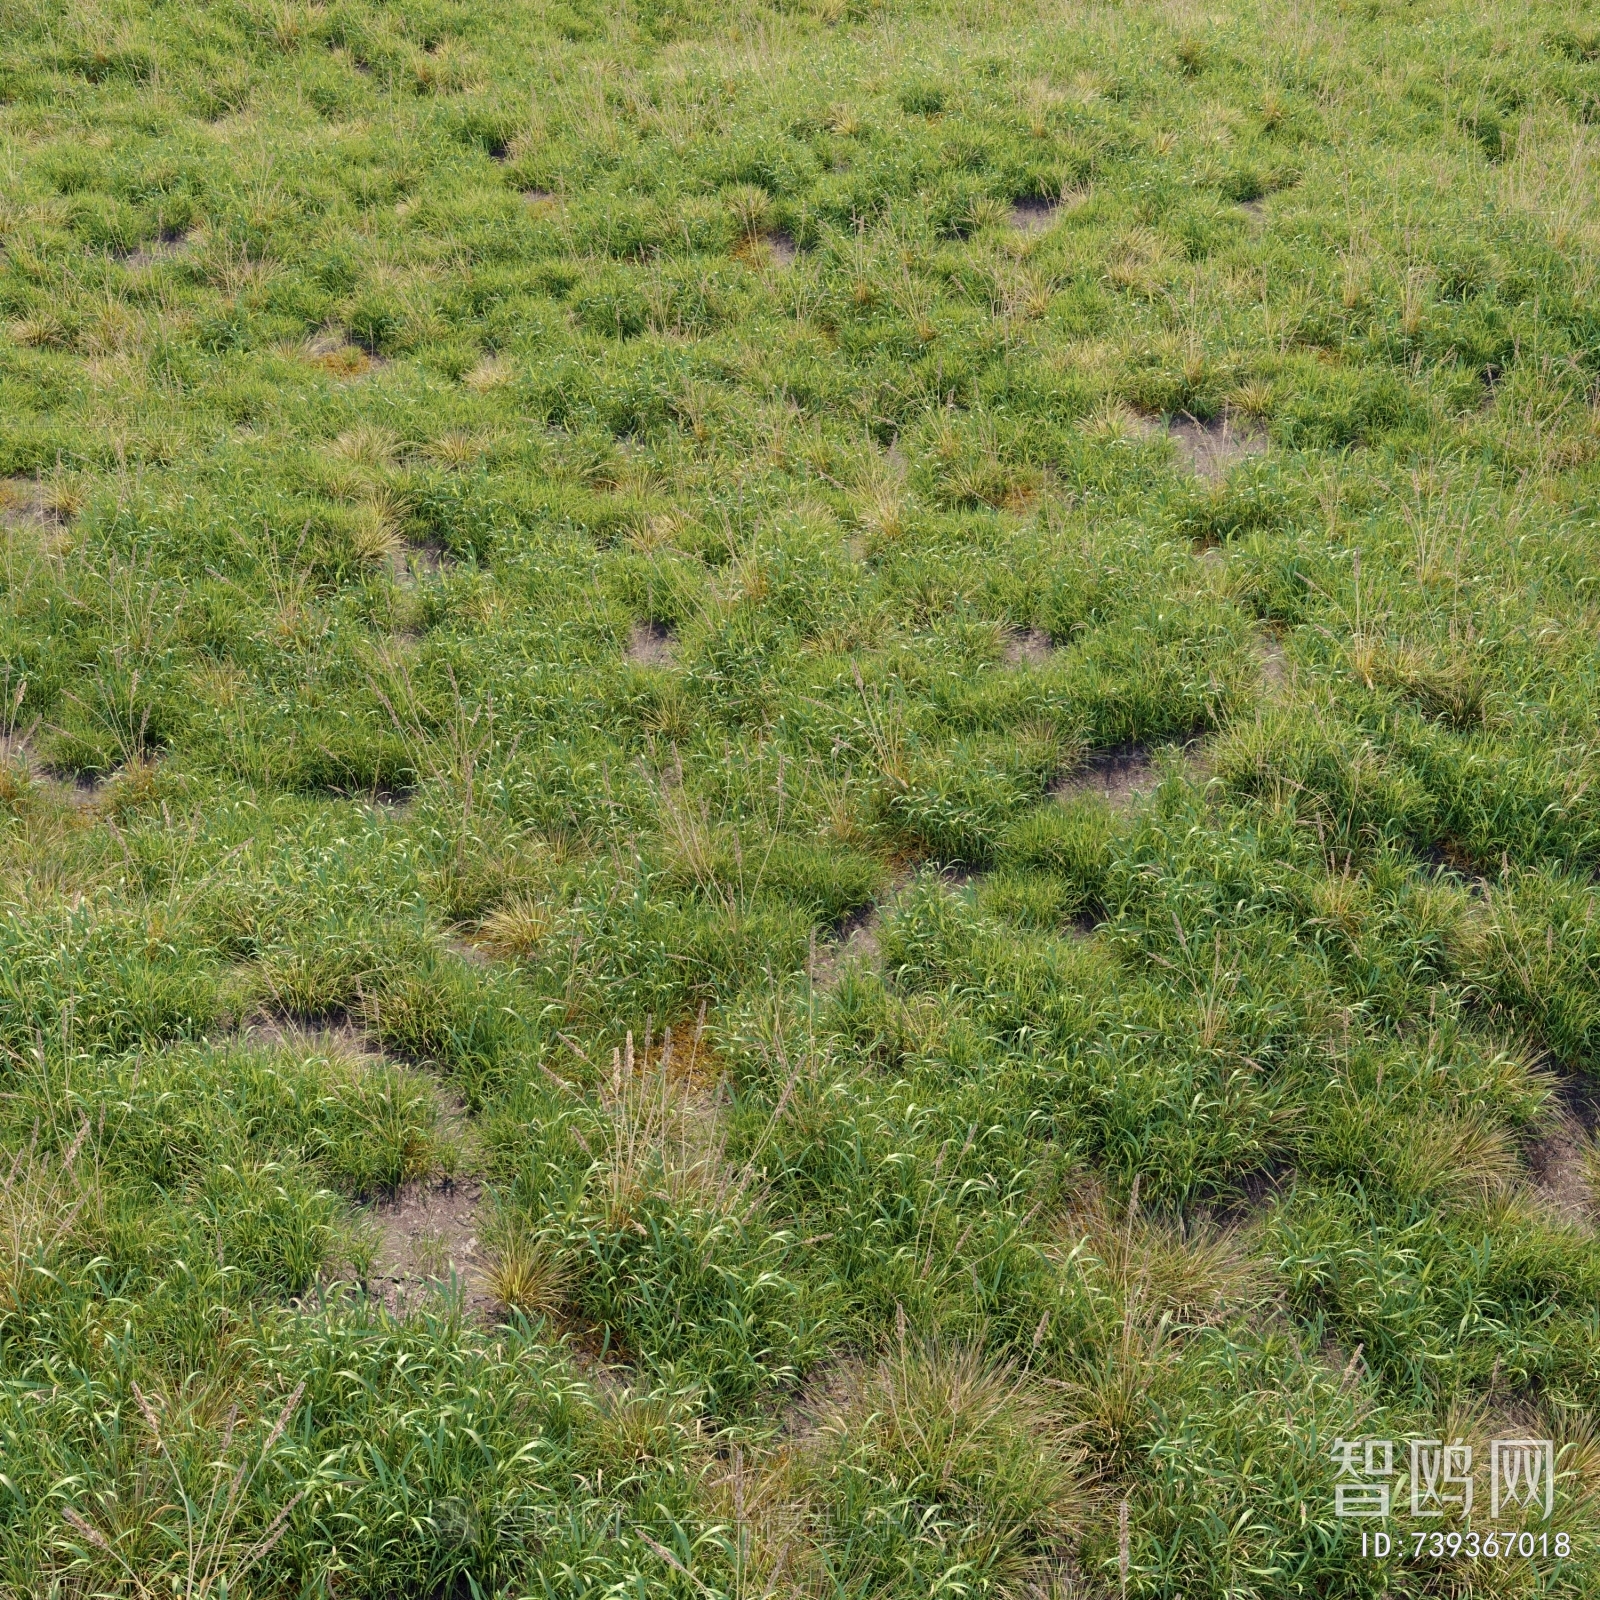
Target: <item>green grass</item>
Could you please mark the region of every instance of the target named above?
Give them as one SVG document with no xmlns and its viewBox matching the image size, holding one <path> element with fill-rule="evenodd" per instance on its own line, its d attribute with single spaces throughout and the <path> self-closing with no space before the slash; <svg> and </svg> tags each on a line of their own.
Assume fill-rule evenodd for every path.
<svg viewBox="0 0 1600 1600">
<path fill-rule="evenodd" d="M 1600 737 L 1599 17 L 1585 4 L 1143 5 L 556 3 L 0 0 L 0 1592 L 34 1596 L 922 1598 L 1592 1595 L 1600 1585 L 1600 1152 Z M 1380 1563 L 1333 1513 L 1336 1437 L 1463 1437 L 1478 1446 L 1513 1433 L 1557 1440 L 1567 1561 Z M 400 1300 L 377 1293 L 388 1197 L 456 1174 L 483 1180 L 478 1277 Z M 1198 422 L 1250 446 L 1196 472 L 1179 434 Z"/>
</svg>

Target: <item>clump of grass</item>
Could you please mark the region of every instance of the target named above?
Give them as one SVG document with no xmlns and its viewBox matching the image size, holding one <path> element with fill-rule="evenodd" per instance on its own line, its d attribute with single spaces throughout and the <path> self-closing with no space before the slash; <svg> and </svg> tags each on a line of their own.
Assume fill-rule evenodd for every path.
<svg viewBox="0 0 1600 1600">
<path fill-rule="evenodd" d="M 489 1287 L 498 1305 L 532 1321 L 555 1319 L 567 1303 L 568 1270 L 550 1241 L 513 1232 L 494 1250 L 489 1273 Z"/>
<path fill-rule="evenodd" d="M 738 184 L 725 191 L 724 198 L 738 234 L 745 239 L 755 239 L 770 226 L 772 217 L 772 199 L 765 190 L 753 184 Z"/>
<path fill-rule="evenodd" d="M 898 1578 L 934 1593 L 958 1578 L 976 1594 L 1022 1597 L 1067 1569 L 1076 1535 L 1097 1509 L 1095 1491 L 1069 1427 L 1027 1376 L 975 1347 L 906 1342 L 897 1345 L 877 1363 L 847 1375 L 821 1415 L 805 1471 L 816 1498 L 817 1537 L 825 1558 L 851 1585 L 869 1589 Z"/>
<path fill-rule="evenodd" d="M 625 1386 L 608 1392 L 601 1403 L 598 1432 L 608 1456 L 634 1470 L 656 1467 L 697 1470 L 702 1464 L 696 1459 L 709 1443 L 699 1403 L 700 1397 L 695 1391 L 664 1388 L 641 1390 Z"/>
<path fill-rule="evenodd" d="M 1093 910 L 1103 903 L 1116 827 L 1110 807 L 1094 795 L 1084 795 L 1030 812 L 1011 824 L 1001 837 L 997 858 L 1007 866 L 1030 869 L 1033 874 L 1046 873 L 1060 883 L 1067 916 Z"/>
<path fill-rule="evenodd" d="M 469 389 L 478 392 L 488 392 L 503 387 L 512 382 L 516 374 L 514 364 L 503 354 L 496 353 L 483 356 L 462 379 Z"/>
<path fill-rule="evenodd" d="M 794 1272 L 793 1237 L 770 1226 L 750 1167 L 728 1160 L 725 1128 L 697 1076 L 705 1065 L 699 1033 L 689 1048 L 675 1054 L 670 1033 L 654 1060 L 649 1048 L 636 1056 L 632 1035 L 616 1053 L 594 1118 L 574 1123 L 572 1136 L 590 1166 L 563 1219 L 562 1246 L 573 1262 L 572 1299 L 576 1307 L 630 1347 L 648 1349 L 659 1374 L 689 1369 L 701 1375 L 712 1404 L 723 1408 L 789 1380 L 814 1349 L 819 1320 Z"/>
<path fill-rule="evenodd" d="M 489 441 L 467 429 L 453 429 L 441 434 L 426 445 L 424 451 L 428 458 L 447 468 L 459 468 L 468 466 L 480 459 L 490 447 Z"/>
<path fill-rule="evenodd" d="M 516 896 L 493 911 L 479 924 L 478 937 L 485 946 L 503 955 L 520 958 L 534 957 L 544 948 L 552 933 L 553 924 L 549 909 L 543 902 L 524 896 Z"/>
<path fill-rule="evenodd" d="M 229 1411 L 209 1473 L 196 1472 L 189 1445 L 210 1432 L 191 1404 L 169 1407 L 134 1384 L 131 1390 L 147 1434 L 140 1452 L 142 1473 L 129 1473 L 123 1512 L 114 1493 L 105 1494 L 97 1517 L 69 1504 L 61 1511 L 66 1527 L 55 1540 L 59 1577 L 70 1583 L 108 1582 L 144 1593 L 154 1581 L 191 1600 L 235 1592 L 287 1534 L 290 1516 L 304 1496 L 302 1489 L 286 1499 L 263 1528 L 250 1526 L 258 1497 L 257 1482 L 274 1457 L 305 1392 L 304 1382 L 291 1391 L 263 1440 L 256 1444 L 241 1428 L 237 1403 Z M 159 1494 L 140 1493 L 140 1476 L 153 1476 L 162 1485 Z"/>
<path fill-rule="evenodd" d="M 37 1129 L 27 1145 L 16 1150 L 8 1163 L 0 1212 L 0 1325 L 14 1322 L 28 1313 L 37 1276 L 49 1274 L 76 1237 L 100 1224 L 101 1192 L 95 1167 L 84 1152 L 92 1129 L 86 1121 L 60 1156 L 39 1147 Z"/>
<path fill-rule="evenodd" d="M 349 554 L 358 566 L 395 565 L 403 554 L 404 544 L 400 524 L 400 511 L 392 497 L 378 493 L 352 509 L 348 525 Z"/>
<path fill-rule="evenodd" d="M 1136 1191 L 1125 1207 L 1118 1207 L 1092 1182 L 1078 1191 L 1057 1230 L 1066 1268 L 1083 1273 L 1112 1297 L 1117 1319 L 1149 1325 L 1166 1319 L 1190 1328 L 1234 1316 L 1263 1291 L 1261 1266 L 1240 1235 L 1202 1221 L 1189 1227 L 1141 1212 Z"/>
<path fill-rule="evenodd" d="M 906 534 L 909 497 L 903 483 L 892 472 L 871 478 L 858 493 L 855 511 L 859 525 L 875 543 L 894 544 Z"/>
<path fill-rule="evenodd" d="M 1366 682 L 1400 690 L 1426 714 L 1441 718 L 1457 728 L 1469 728 L 1483 718 L 1490 686 L 1481 667 L 1462 651 L 1439 655 L 1414 646 L 1371 643 L 1363 640 L 1352 649 L 1352 662 Z"/>
<path fill-rule="evenodd" d="M 368 423 L 363 423 L 338 435 L 330 448 L 334 458 L 360 466 L 378 468 L 391 466 L 397 458 L 401 444 L 399 437 L 392 430 Z"/>
</svg>

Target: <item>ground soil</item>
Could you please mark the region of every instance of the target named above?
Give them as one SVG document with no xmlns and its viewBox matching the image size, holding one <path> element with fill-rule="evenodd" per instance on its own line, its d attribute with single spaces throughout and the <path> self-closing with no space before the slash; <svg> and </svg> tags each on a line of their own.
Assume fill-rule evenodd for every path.
<svg viewBox="0 0 1600 1600">
<path fill-rule="evenodd" d="M 1003 649 L 1004 660 L 1008 666 L 1035 665 L 1041 664 L 1049 658 L 1053 647 L 1048 635 L 1037 628 L 1007 633 Z"/>
<path fill-rule="evenodd" d="M 674 638 L 670 630 L 661 623 L 645 621 L 634 623 L 625 652 L 626 658 L 633 664 L 651 666 L 670 665 L 674 657 Z"/>
<path fill-rule="evenodd" d="M 428 1295 L 458 1284 L 469 1313 L 482 1317 L 493 1308 L 486 1281 L 487 1265 L 478 1231 L 483 1188 L 479 1179 L 443 1177 L 404 1186 L 393 1198 L 376 1203 L 368 1213 L 378 1233 L 378 1243 L 366 1281 L 368 1289 L 399 1311 Z"/>
<path fill-rule="evenodd" d="M 1039 231 L 1049 226 L 1054 219 L 1058 207 L 1056 203 L 1039 198 L 1029 198 L 1014 202 L 1010 212 L 1010 223 L 1023 232 Z"/>
<path fill-rule="evenodd" d="M 1266 437 L 1259 429 L 1239 418 L 1225 413 L 1204 422 L 1185 415 L 1172 420 L 1167 431 L 1180 454 L 1197 475 L 1211 481 L 1219 480 L 1239 461 L 1264 452 L 1267 447 Z"/>
</svg>

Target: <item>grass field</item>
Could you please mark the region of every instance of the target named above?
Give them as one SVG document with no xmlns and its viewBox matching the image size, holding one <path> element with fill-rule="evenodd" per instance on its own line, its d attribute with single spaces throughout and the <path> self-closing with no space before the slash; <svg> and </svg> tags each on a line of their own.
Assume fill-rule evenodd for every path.
<svg viewBox="0 0 1600 1600">
<path fill-rule="evenodd" d="M 1600 1151 L 1591 1138 L 1600 1080 L 1600 13 L 1592 5 L 1412 0 L 1022 5 L 669 0 L 0 0 L 0 1594 L 30 1596 L 962 1599 L 1600 1594 Z M 1566 1559 L 1438 1558 L 1377 1561 L 1335 1511 L 1336 1439 L 1466 1440 L 1486 1520 L 1490 1439 L 1552 1438 Z"/>
</svg>

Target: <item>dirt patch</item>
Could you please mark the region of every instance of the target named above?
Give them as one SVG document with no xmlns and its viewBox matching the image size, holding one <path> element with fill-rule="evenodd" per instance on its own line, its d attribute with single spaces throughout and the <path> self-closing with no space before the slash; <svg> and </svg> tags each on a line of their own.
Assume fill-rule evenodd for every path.
<svg viewBox="0 0 1600 1600">
<path fill-rule="evenodd" d="M 1253 228 L 1259 228 L 1265 225 L 1267 216 L 1265 202 L 1259 198 L 1241 203 L 1240 208 L 1246 215 Z"/>
<path fill-rule="evenodd" d="M 878 932 L 882 916 L 882 906 L 875 902 L 847 921 L 836 944 L 818 950 L 812 962 L 812 982 L 818 988 L 827 988 L 837 979 L 840 969 L 847 963 L 875 963 L 880 955 Z"/>
<path fill-rule="evenodd" d="M 46 776 L 54 779 L 58 794 L 72 805 L 81 809 L 87 810 L 97 805 L 106 792 L 107 780 L 87 774 L 79 774 L 62 777 L 47 773 Z"/>
<path fill-rule="evenodd" d="M 299 1018 L 283 1015 L 258 1014 L 246 1021 L 239 1034 L 241 1041 L 254 1046 L 268 1048 L 286 1048 L 302 1054 L 337 1056 L 355 1060 L 379 1060 L 381 1054 L 373 1048 L 363 1031 L 346 1017 Z"/>
<path fill-rule="evenodd" d="M 1234 1191 L 1230 1197 L 1196 1208 L 1195 1219 L 1223 1229 L 1241 1228 L 1261 1219 L 1264 1214 L 1282 1201 L 1292 1190 L 1297 1174 L 1292 1166 L 1284 1165 L 1245 1173 L 1235 1180 Z"/>
<path fill-rule="evenodd" d="M 1057 781 L 1053 788 L 1055 795 L 1065 798 L 1084 793 L 1098 794 L 1117 806 L 1131 805 L 1141 794 L 1151 791 L 1158 780 L 1151 752 L 1147 746 L 1131 744 L 1094 755 L 1081 767 Z"/>
<path fill-rule="evenodd" d="M 458 1283 L 469 1316 L 484 1318 L 494 1305 L 487 1286 L 487 1263 L 478 1231 L 483 1190 L 477 1178 L 444 1178 L 404 1186 L 392 1199 L 375 1203 L 368 1212 L 379 1236 L 364 1286 L 393 1310 L 401 1311 L 430 1295 Z"/>
<path fill-rule="evenodd" d="M 0 478 L 0 526 L 51 533 L 65 527 L 69 519 L 56 498 L 55 491 L 36 478 Z"/>
<path fill-rule="evenodd" d="M 1281 698 L 1291 683 L 1291 664 L 1284 646 L 1276 639 L 1269 638 L 1262 641 L 1260 648 L 1261 682 L 1264 694 L 1271 699 Z"/>
<path fill-rule="evenodd" d="M 814 945 L 808 960 L 808 972 L 813 988 L 818 991 L 829 991 L 836 985 L 842 969 L 849 962 L 876 966 L 880 958 L 878 934 L 884 911 L 894 903 L 915 878 L 914 871 L 898 871 L 882 895 L 847 918 L 840 927 L 836 943 Z"/>
<path fill-rule="evenodd" d="M 90 812 L 106 797 L 115 778 L 115 774 L 102 775 L 58 769 L 41 763 L 27 747 L 26 740 L 12 736 L 4 742 L 3 754 L 7 760 L 23 767 L 30 779 L 42 785 L 59 800 L 84 812 Z"/>
<path fill-rule="evenodd" d="M 864 1367 L 860 1361 L 834 1360 L 825 1363 L 813 1371 L 783 1411 L 779 1437 L 792 1442 L 808 1442 L 817 1437 L 821 1420 L 842 1407 L 859 1387 Z"/>
<path fill-rule="evenodd" d="M 462 939 L 446 939 L 446 948 L 458 958 L 471 965 L 485 968 L 492 967 L 494 963 L 493 956 L 487 951 Z"/>
<path fill-rule="evenodd" d="M 1203 479 L 1218 481 L 1239 461 L 1265 452 L 1267 444 L 1266 436 L 1260 429 L 1227 412 L 1206 422 L 1184 415 L 1174 419 L 1167 429 L 1168 435 L 1193 471 Z"/>
<path fill-rule="evenodd" d="M 413 585 L 425 577 L 435 577 L 452 564 L 452 559 L 442 545 L 431 543 L 405 544 L 396 554 L 396 581 L 403 585 Z"/>
<path fill-rule="evenodd" d="M 27 778 L 61 801 L 87 813 L 95 813 L 127 851 L 117 827 L 125 812 L 160 803 L 159 764 L 148 756 L 135 756 L 117 767 L 99 773 L 49 765 L 39 760 L 29 746 L 34 727 L 23 732 L 0 735 L 0 761 L 26 773 Z"/>
<path fill-rule="evenodd" d="M 1098 794 L 1115 808 L 1124 809 L 1130 807 L 1155 788 L 1160 779 L 1155 760 L 1155 750 L 1151 747 L 1135 743 L 1100 752 L 1092 756 L 1080 767 L 1058 779 L 1051 791 L 1058 799 L 1068 799 L 1081 794 Z"/>
<path fill-rule="evenodd" d="M 1049 659 L 1053 649 L 1049 636 L 1040 629 L 1029 629 L 1008 632 L 1003 643 L 1003 658 L 1006 664 L 1012 667 L 1041 665 Z"/>
<path fill-rule="evenodd" d="M 1456 879 L 1471 893 L 1480 899 L 1486 898 L 1494 883 L 1494 879 L 1481 869 L 1481 864 L 1456 842 L 1447 838 L 1435 843 L 1422 852 L 1423 858 L 1441 876 L 1447 874 Z"/>
<path fill-rule="evenodd" d="M 79 811 L 87 820 L 106 792 L 107 780 L 89 775 L 55 771 L 40 763 L 28 745 L 30 731 L 0 734 L 0 786 L 8 803 L 15 804 L 25 796 L 51 798 Z M 4 709 L 15 711 L 15 701 Z"/>
<path fill-rule="evenodd" d="M 1566 1220 L 1587 1225 L 1591 1223 L 1595 1209 L 1594 1169 L 1596 1161 L 1596 1149 L 1574 1118 L 1564 1121 L 1554 1132 L 1534 1145 L 1528 1152 L 1529 1165 L 1539 1190 Z"/>
<path fill-rule="evenodd" d="M 769 258 L 775 267 L 790 267 L 797 260 L 798 248 L 792 236 L 785 231 L 778 230 L 765 235 L 765 242 Z"/>
<path fill-rule="evenodd" d="M 1037 197 L 1030 197 L 1015 201 L 1011 207 L 1008 220 L 1013 227 L 1023 232 L 1037 232 L 1048 228 L 1055 219 L 1059 208 L 1059 203 Z"/>
<path fill-rule="evenodd" d="M 634 622 L 625 651 L 626 659 L 634 664 L 648 666 L 664 666 L 672 664 L 675 654 L 675 639 L 670 629 L 663 624 L 653 621 Z"/>
<path fill-rule="evenodd" d="M 373 1228 L 374 1247 L 362 1286 L 397 1312 L 457 1283 L 470 1316 L 485 1318 L 493 1303 L 487 1285 L 487 1263 L 479 1235 L 479 1218 L 483 1200 L 482 1179 L 452 1169 L 477 1164 L 480 1154 L 463 1105 L 451 1096 L 440 1093 L 437 1129 L 447 1171 L 401 1187 L 396 1193 L 364 1208 Z M 240 1030 L 239 1039 L 258 1048 L 284 1048 L 302 1056 L 324 1055 L 371 1067 L 387 1059 L 348 1017 L 303 1019 L 259 1013 Z"/>
<path fill-rule="evenodd" d="M 186 252 L 190 246 L 190 241 L 182 236 L 147 241 L 122 258 L 122 264 L 130 268 L 141 268 L 172 259 Z"/>
</svg>

